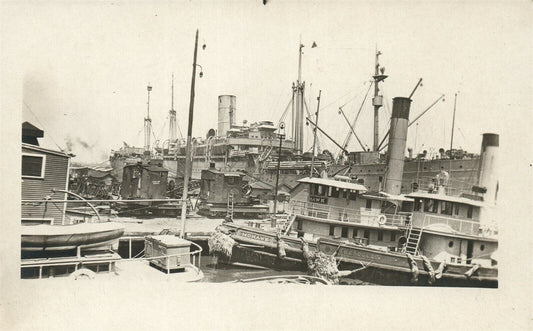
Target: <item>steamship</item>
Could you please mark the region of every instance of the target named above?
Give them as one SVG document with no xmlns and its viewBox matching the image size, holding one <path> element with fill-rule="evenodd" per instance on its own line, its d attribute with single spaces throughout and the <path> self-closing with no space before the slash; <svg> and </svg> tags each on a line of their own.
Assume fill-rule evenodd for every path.
<svg viewBox="0 0 533 331">
<path fill-rule="evenodd" d="M 313 164 L 313 175 L 321 175 L 326 173 L 331 177 L 338 175 L 350 177 L 371 191 L 379 191 L 383 189 L 387 175 L 387 154 L 381 151 L 386 147 L 386 135 L 379 144 L 378 129 L 379 110 L 383 105 L 383 96 L 379 94 L 379 86 L 388 76 L 384 74 L 384 68 L 379 65 L 379 57 L 381 53 L 377 51 L 375 73 L 373 77 L 374 95 L 372 102 L 374 109 L 374 145 L 372 150 L 352 151 L 346 150 L 352 135 L 354 121 L 342 145 L 336 142 L 323 131 L 313 117 L 306 117 L 304 96 L 305 82 L 301 82 L 301 72 L 298 73 L 298 79 L 292 86 L 292 97 L 283 115 L 284 119 L 289 111 L 287 133 L 280 139 L 277 132 L 279 124 L 268 120 L 251 123 L 244 121 L 237 125 L 237 101 L 235 95 L 219 95 L 218 100 L 218 123 L 217 130 L 211 128 L 204 137 L 194 138 L 192 142 L 192 160 L 191 179 L 200 180 L 202 170 L 213 167 L 221 171 L 241 171 L 273 187 L 276 177 L 279 157 L 279 188 L 289 190 L 296 186 L 298 180 L 311 174 L 311 168 Z M 405 157 L 405 165 L 401 188 L 401 193 L 407 193 L 419 187 L 426 188 L 432 185 L 433 178 L 442 171 L 448 172 L 452 179 L 449 188 L 450 194 L 457 195 L 469 190 L 477 179 L 479 166 L 479 156 L 450 146 L 449 150 L 440 149 L 437 154 L 425 152 L 413 156 L 413 151 L 409 149 L 409 157 Z M 145 149 L 126 146 L 113 152 L 109 159 L 118 179 L 122 178 L 122 169 L 124 165 L 138 162 L 143 159 L 157 159 L 159 164 L 169 170 L 169 182 L 179 183 L 183 177 L 185 165 L 186 140 L 177 138 L 176 112 L 172 106 L 169 112 L 170 123 L 168 144 L 150 149 L 150 134 L 145 132 Z M 324 150 L 312 160 L 312 154 L 303 147 L 305 122 L 309 122 L 340 148 L 342 156 L 336 159 L 331 152 Z M 145 121 L 145 130 L 152 128 L 149 113 Z M 300 44 L 300 61 L 303 46 Z"/>
</svg>

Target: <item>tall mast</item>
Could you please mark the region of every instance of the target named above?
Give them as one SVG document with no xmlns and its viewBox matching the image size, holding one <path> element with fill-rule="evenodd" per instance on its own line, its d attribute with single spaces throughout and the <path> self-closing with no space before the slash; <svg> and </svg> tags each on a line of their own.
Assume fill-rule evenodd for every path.
<svg viewBox="0 0 533 331">
<path fill-rule="evenodd" d="M 151 125 L 151 121 L 149 113 L 150 107 L 150 93 L 152 89 L 152 88 L 149 84 L 147 87 L 147 95 L 148 93 L 147 100 L 147 116 L 144 120 L 144 133 L 145 137 L 144 142 L 144 148 L 145 154 L 149 154 L 150 150 L 150 143 Z"/>
<path fill-rule="evenodd" d="M 455 93 L 454 106 L 452 124 L 451 134 L 450 149 L 450 161 L 452 158 L 452 149 L 453 145 L 454 129 L 455 119 L 456 109 L 457 93 Z"/>
<path fill-rule="evenodd" d="M 301 79 L 301 70 L 302 50 L 304 46 L 301 42 L 301 38 L 300 37 L 299 51 L 298 74 L 298 79 L 295 86 L 296 92 L 295 106 L 293 117 L 294 123 L 294 127 L 293 138 L 295 142 L 295 147 L 297 154 L 303 153 L 303 121 L 304 85 Z"/>
<path fill-rule="evenodd" d="M 184 173 L 184 182 L 182 200 L 181 225 L 181 230 L 180 235 L 183 239 L 185 234 L 185 229 L 187 202 L 188 187 L 191 164 L 192 163 L 190 150 L 191 150 L 192 131 L 195 88 L 196 67 L 198 42 L 198 35 L 199 33 L 197 28 L 195 39 L 195 45 L 193 59 L 193 66 L 191 84 L 190 101 L 188 121 L 187 146 L 186 144 L 185 170 Z"/>
<path fill-rule="evenodd" d="M 374 96 L 373 100 L 374 112 L 374 130 L 373 151 L 379 151 L 379 109 L 383 104 L 383 96 L 379 95 L 380 90 L 379 89 L 379 83 L 389 76 L 384 75 L 384 68 L 379 66 L 379 57 L 382 53 L 376 49 L 375 62 L 375 72 L 373 77 L 374 79 Z"/>
<path fill-rule="evenodd" d="M 315 151 L 317 135 L 317 130 L 315 125 L 314 132 L 313 144 L 312 159 L 311 164 L 310 177 L 313 177 L 314 164 L 315 156 Z M 317 98 L 317 102 L 316 121 L 316 125 L 318 125 L 319 111 L 321 95 L 321 90 L 319 90 L 319 94 Z"/>
<path fill-rule="evenodd" d="M 176 139 L 176 112 L 174 109 L 174 75 L 172 72 L 171 98 L 171 108 L 169 112 L 170 121 L 169 130 L 169 145 L 175 141 Z"/>
</svg>

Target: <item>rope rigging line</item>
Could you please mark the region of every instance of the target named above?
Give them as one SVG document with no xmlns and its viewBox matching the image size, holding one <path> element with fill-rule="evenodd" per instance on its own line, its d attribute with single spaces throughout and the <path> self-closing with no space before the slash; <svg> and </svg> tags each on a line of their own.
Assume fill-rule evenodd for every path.
<svg viewBox="0 0 533 331">
<path fill-rule="evenodd" d="M 60 147 L 50 133 L 50 132 L 51 131 L 47 130 L 48 126 L 46 126 L 42 123 L 37 115 L 36 115 L 25 101 L 23 101 L 23 103 L 26 107 L 33 115 L 43 128 L 44 130 L 45 128 L 48 133 L 46 134 L 48 135 L 59 150 L 63 151 L 63 148 Z"/>
<path fill-rule="evenodd" d="M 354 128 L 358 119 L 368 96 L 370 90 L 373 85 L 373 81 L 371 81 L 361 104 L 358 112 L 354 120 L 351 124 L 352 128 L 353 126 Z M 346 148 L 348 145 L 351 139 L 352 134 L 353 134 L 351 130 L 349 130 L 345 139 L 344 140 L 343 146 Z M 343 106 L 339 107 L 342 108 L 342 107 Z"/>
</svg>

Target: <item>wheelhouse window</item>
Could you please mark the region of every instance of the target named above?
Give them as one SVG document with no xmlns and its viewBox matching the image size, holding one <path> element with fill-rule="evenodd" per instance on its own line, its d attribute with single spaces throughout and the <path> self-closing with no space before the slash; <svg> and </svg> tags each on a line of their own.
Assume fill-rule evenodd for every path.
<svg viewBox="0 0 533 331">
<path fill-rule="evenodd" d="M 415 199 L 414 204 L 414 211 L 419 211 L 421 210 L 422 200 L 422 199 L 417 198 L 419 199 Z"/>
<path fill-rule="evenodd" d="M 424 209 L 423 207 L 424 212 L 430 212 L 428 211 L 432 210 L 434 201 L 430 199 L 424 199 Z"/>
<path fill-rule="evenodd" d="M 334 198 L 338 198 L 340 193 L 340 189 L 335 187 L 330 187 L 329 196 Z"/>
<path fill-rule="evenodd" d="M 348 238 L 348 227 L 343 227 L 342 226 L 341 237 L 346 238 Z"/>
<path fill-rule="evenodd" d="M 453 214 L 458 215 L 459 215 L 459 204 L 455 204 L 455 208 L 453 209 L 455 209 L 455 213 Z"/>
<path fill-rule="evenodd" d="M 441 214 L 452 215 L 453 205 L 451 202 L 443 201 L 442 203 L 442 207 Z"/>
<path fill-rule="evenodd" d="M 349 199 L 352 200 L 356 200 L 357 195 L 357 191 L 353 190 L 350 190 L 349 195 Z"/>
<path fill-rule="evenodd" d="M 44 178 L 45 172 L 45 161 L 46 159 L 45 155 L 27 154 L 22 154 L 22 177 L 33 178 Z"/>
<path fill-rule="evenodd" d="M 473 214 L 473 206 L 469 205 L 468 204 L 467 214 L 467 218 L 472 218 Z"/>
<path fill-rule="evenodd" d="M 366 209 L 371 209 L 372 207 L 372 200 L 368 199 L 367 201 L 366 199 Z"/>
<path fill-rule="evenodd" d="M 396 233 L 392 231 L 390 233 L 390 240 L 391 242 L 395 242 L 396 240 Z"/>
<path fill-rule="evenodd" d="M 335 226 L 334 225 L 330 225 L 329 231 L 329 235 L 331 236 L 335 236 L 334 235 Z"/>
<path fill-rule="evenodd" d="M 369 239 L 370 235 L 370 231 L 368 230 L 364 230 L 363 238 L 364 236 L 364 238 Z"/>
<path fill-rule="evenodd" d="M 378 231 L 378 235 L 377 240 L 379 241 L 383 241 L 383 231 Z"/>
<path fill-rule="evenodd" d="M 343 190 L 342 197 L 345 198 L 347 198 L 348 194 L 348 190 L 344 189 Z"/>
</svg>

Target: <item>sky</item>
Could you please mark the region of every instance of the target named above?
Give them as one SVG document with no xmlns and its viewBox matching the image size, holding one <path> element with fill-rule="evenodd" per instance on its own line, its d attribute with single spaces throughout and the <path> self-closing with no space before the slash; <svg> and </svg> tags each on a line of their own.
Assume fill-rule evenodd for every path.
<svg viewBox="0 0 533 331">
<path fill-rule="evenodd" d="M 298 77 L 298 43 L 305 45 L 302 60 L 302 80 L 306 82 L 305 98 L 311 112 L 316 112 L 318 91 L 322 91 L 318 125 L 341 144 L 350 129 L 337 110 L 342 105 L 350 121 L 354 118 L 363 100 L 373 73 L 376 47 L 382 52 L 380 62 L 389 76 L 381 86 L 386 106 L 380 110 L 380 138 L 387 132 L 393 97 L 408 97 L 420 77 L 424 81 L 412 97 L 411 120 L 443 95 L 447 96 L 409 129 L 407 145 L 417 152 L 449 148 L 455 95 L 458 91 L 453 147 L 479 153 L 482 132 L 501 133 L 517 124 L 503 119 L 506 115 L 532 111 L 531 53 L 531 4 L 527 2 L 409 2 L 287 1 L 271 0 L 265 5 L 260 1 L 119 2 L 3 2 L 2 41 L 4 72 L 18 72 L 21 101 L 18 109 L 21 121 L 29 121 L 45 131 L 44 146 L 65 149 L 75 154 L 74 162 L 98 163 L 106 160 L 111 150 L 120 148 L 123 143 L 143 147 L 143 121 L 147 111 L 147 85 L 151 84 L 150 109 L 154 132 L 152 137 L 161 143 L 168 139 L 168 111 L 171 105 L 171 77 L 174 73 L 174 103 L 181 132 L 186 135 L 195 30 L 199 28 L 199 43 L 198 60 L 204 75 L 196 78 L 193 136 L 204 136 L 209 129 L 217 127 L 217 95 L 229 94 L 237 96 L 237 123 L 270 120 L 277 123 L 291 98 L 291 85 Z M 355 129 L 362 141 L 371 148 L 373 128 L 372 90 L 363 107 Z M 321 147 L 337 153 L 336 145 L 320 136 Z M 307 127 L 304 149 L 312 148 L 311 130 Z M 353 138 L 348 150 L 359 150 Z"/>
</svg>

